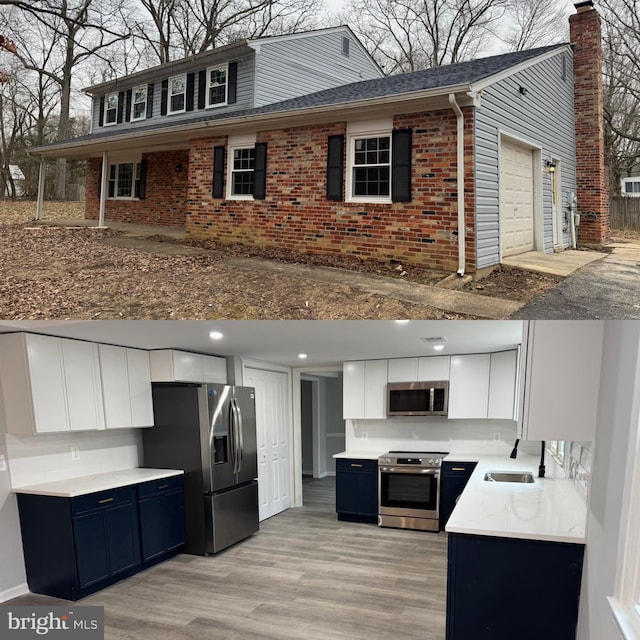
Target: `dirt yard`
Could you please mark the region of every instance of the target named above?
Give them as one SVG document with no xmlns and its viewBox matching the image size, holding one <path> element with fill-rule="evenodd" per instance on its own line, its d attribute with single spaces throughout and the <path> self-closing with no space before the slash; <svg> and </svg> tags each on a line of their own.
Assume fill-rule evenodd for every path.
<svg viewBox="0 0 640 640">
<path fill-rule="evenodd" d="M 466 317 L 384 296 L 359 292 L 352 288 L 259 271 L 239 270 L 226 265 L 223 252 L 209 252 L 205 255 L 174 255 L 137 250 L 112 244 L 120 233 L 111 229 L 67 228 L 32 224 L 35 214 L 35 203 L 0 202 L 0 318 L 5 319 L 390 319 L 404 318 L 437 319 Z M 82 218 L 82 205 L 45 203 L 44 220 Z M 397 264 L 388 268 L 395 272 Z"/>
</svg>

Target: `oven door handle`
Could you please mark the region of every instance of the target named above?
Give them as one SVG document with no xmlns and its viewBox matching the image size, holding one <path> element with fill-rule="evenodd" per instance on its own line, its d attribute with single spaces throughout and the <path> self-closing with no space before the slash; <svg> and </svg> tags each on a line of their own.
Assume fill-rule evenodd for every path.
<svg viewBox="0 0 640 640">
<path fill-rule="evenodd" d="M 437 475 L 440 473 L 440 469 L 426 468 L 415 468 L 393 467 L 380 467 L 379 470 L 382 473 L 397 473 L 419 475 Z"/>
</svg>

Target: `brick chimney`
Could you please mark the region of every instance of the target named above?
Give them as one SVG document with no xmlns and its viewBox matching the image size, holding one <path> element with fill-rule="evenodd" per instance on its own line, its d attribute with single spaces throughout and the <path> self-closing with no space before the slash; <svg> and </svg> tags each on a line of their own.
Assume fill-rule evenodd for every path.
<svg viewBox="0 0 640 640">
<path fill-rule="evenodd" d="M 574 91 L 576 150 L 577 204 L 580 221 L 578 229 L 578 244 L 583 245 L 601 245 L 609 238 L 609 198 L 607 178 L 605 167 L 604 138 L 601 22 L 592 0 L 575 3 L 576 14 L 570 16 L 570 37 L 574 50 Z"/>
</svg>

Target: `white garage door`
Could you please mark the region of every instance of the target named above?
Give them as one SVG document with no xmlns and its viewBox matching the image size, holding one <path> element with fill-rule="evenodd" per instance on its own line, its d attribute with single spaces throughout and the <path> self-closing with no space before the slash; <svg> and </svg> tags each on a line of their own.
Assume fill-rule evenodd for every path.
<svg viewBox="0 0 640 640">
<path fill-rule="evenodd" d="M 502 250 L 503 257 L 533 250 L 534 246 L 533 170 L 533 155 L 532 150 L 504 139 L 501 144 L 500 183 L 500 227 Z"/>
</svg>

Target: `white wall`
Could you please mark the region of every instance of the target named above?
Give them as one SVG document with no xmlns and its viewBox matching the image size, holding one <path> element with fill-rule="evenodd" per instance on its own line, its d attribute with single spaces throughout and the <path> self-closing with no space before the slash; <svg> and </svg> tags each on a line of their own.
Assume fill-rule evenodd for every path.
<svg viewBox="0 0 640 640">
<path fill-rule="evenodd" d="M 638 430 L 640 398 L 640 321 L 608 321 L 606 324 L 598 415 L 592 473 L 591 493 L 588 517 L 588 533 L 580 605 L 577 640 L 623 640 L 614 621 L 606 597 L 614 594 L 625 481 L 628 474 L 627 455 L 632 430 Z"/>
</svg>

